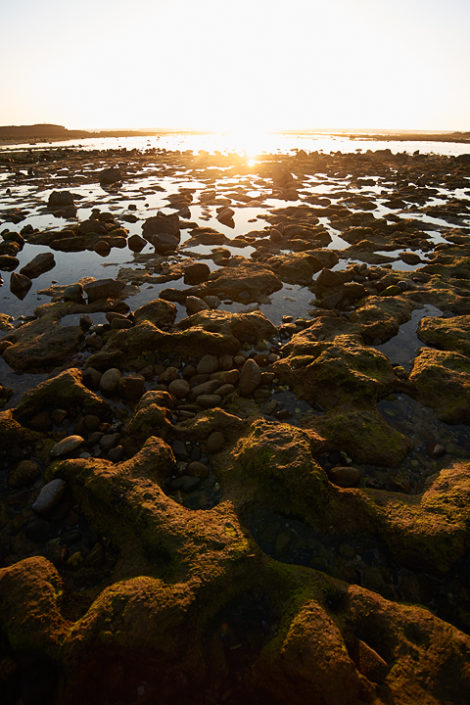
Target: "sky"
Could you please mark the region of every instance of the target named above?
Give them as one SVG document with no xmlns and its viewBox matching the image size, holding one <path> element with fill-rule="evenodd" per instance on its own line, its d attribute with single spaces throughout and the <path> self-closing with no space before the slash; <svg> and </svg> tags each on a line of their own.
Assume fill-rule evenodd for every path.
<svg viewBox="0 0 470 705">
<path fill-rule="evenodd" d="M 71 128 L 159 128 L 229 130 L 238 132 L 285 129 L 387 129 L 470 130 L 470 0 L 4 0 L 0 0 L 0 124 L 56 123 Z"/>
</svg>

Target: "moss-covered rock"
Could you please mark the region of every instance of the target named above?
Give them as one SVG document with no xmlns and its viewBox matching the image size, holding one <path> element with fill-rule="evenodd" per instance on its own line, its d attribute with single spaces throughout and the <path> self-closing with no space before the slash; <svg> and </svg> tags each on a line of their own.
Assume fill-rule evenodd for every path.
<svg viewBox="0 0 470 705">
<path fill-rule="evenodd" d="M 244 303 L 254 302 L 282 288 L 282 284 L 279 278 L 268 268 L 252 262 L 242 260 L 235 266 L 222 267 L 212 273 L 209 280 L 199 287 L 195 287 L 188 292 L 203 297 L 208 294 L 230 299 Z"/>
<path fill-rule="evenodd" d="M 365 346 L 357 328 L 343 322 L 339 318 L 327 317 L 326 319 L 320 318 L 302 332 L 295 334 L 289 343 L 284 346 L 283 351 L 285 356 L 273 365 L 273 369 L 281 381 L 291 386 L 299 397 L 328 409 L 339 406 L 343 409 L 368 406 L 374 403 L 377 398 L 396 383 L 392 368 L 386 356 L 374 349 Z"/>
<path fill-rule="evenodd" d="M 346 410 L 342 412 L 338 410 L 334 410 L 323 416 L 313 417 L 311 423 L 327 440 L 332 448 L 346 452 L 354 462 L 388 467 L 397 465 L 404 460 L 412 445 L 411 441 L 398 431 L 387 424 L 379 412 L 374 409 L 369 410 Z"/>
<path fill-rule="evenodd" d="M 209 332 L 200 327 L 192 327 L 187 330 L 170 333 L 164 332 L 148 321 L 143 321 L 129 329 L 115 331 L 109 335 L 103 348 L 89 359 L 89 364 L 97 369 L 106 369 L 112 366 L 131 368 L 135 367 L 140 368 L 147 364 L 158 360 L 160 356 L 170 353 L 189 356 L 202 355 L 208 352 L 215 354 L 234 353 L 238 351 L 240 346 L 239 342 L 234 336 Z"/>
<path fill-rule="evenodd" d="M 12 329 L 13 325 L 11 321 L 12 317 L 9 315 L 4 313 L 0 313 L 0 331 L 8 331 Z"/>
<path fill-rule="evenodd" d="M 176 317 L 176 305 L 162 299 L 155 299 L 141 306 L 134 311 L 134 317 L 136 321 L 146 320 L 149 321 L 157 326 L 165 325 L 169 326 L 173 324 Z"/>
<path fill-rule="evenodd" d="M 86 387 L 83 382 L 83 373 L 77 368 L 70 368 L 43 382 L 26 392 L 21 399 L 14 411 L 14 418 L 20 422 L 27 425 L 34 415 L 45 410 L 52 410 L 56 408 L 61 408 L 86 414 L 94 414 L 104 419 L 110 414 L 108 404 L 100 397 Z"/>
<path fill-rule="evenodd" d="M 45 316 L 25 324 L 6 336 L 13 344 L 6 348 L 3 356 L 7 363 L 15 370 L 34 372 L 49 370 L 68 361 L 76 350 L 83 337 L 83 330 L 78 326 L 62 326 L 49 316 Z"/>
<path fill-rule="evenodd" d="M 470 357 L 470 315 L 462 315 L 449 318 L 443 318 L 423 317 L 420 322 L 418 333 L 419 338 L 425 343 L 443 350 L 454 351 Z"/>
<path fill-rule="evenodd" d="M 157 436 L 165 438 L 172 427 L 169 407 L 163 404 L 162 392 L 149 391 L 142 396 L 133 414 L 127 422 L 124 429 L 127 437 L 124 443 L 128 451 L 131 455 L 136 452 L 150 436 Z"/>
<path fill-rule="evenodd" d="M 442 351 L 426 348 L 422 348 L 415 359 L 409 379 L 414 384 L 423 403 L 433 408 L 440 419 L 449 423 L 470 423 L 470 358 L 455 352 Z"/>
<path fill-rule="evenodd" d="M 54 659 L 58 658 L 60 648 L 70 626 L 62 616 L 58 603 L 62 593 L 62 580 L 53 565 L 43 557 L 37 556 L 24 560 L 0 570 L 0 626 L 13 650 L 37 653 Z M 19 610 L 19 602 L 23 606 Z"/>
<path fill-rule="evenodd" d="M 209 332 L 223 334 L 233 336 L 241 342 L 254 343 L 261 339 L 270 339 L 277 333 L 277 329 L 262 313 L 258 311 L 243 313 L 233 313 L 225 311 L 215 311 L 205 310 L 188 317 L 179 322 L 178 328 L 185 330 L 194 327 L 199 327 Z"/>
<path fill-rule="evenodd" d="M 23 457 L 23 453 L 29 449 L 32 450 L 36 443 L 42 443 L 43 435 L 24 426 L 13 417 L 13 410 L 9 409 L 4 411 L 0 411 L 0 447 L 4 452 L 7 458 L 11 460 L 19 459 Z"/>
<path fill-rule="evenodd" d="M 356 322 L 361 326 L 361 333 L 366 343 L 377 342 L 383 343 L 398 333 L 399 326 L 409 320 L 413 306 L 411 302 L 403 297 L 398 297 L 386 298 L 374 296 L 368 296 L 364 305 L 352 312 L 351 317 L 351 321 Z"/>
<path fill-rule="evenodd" d="M 384 536 L 397 557 L 411 567 L 421 566 L 433 572 L 445 572 L 463 556 L 470 546 L 470 463 L 457 463 L 451 467 L 443 469 L 423 494 L 411 496 L 380 492 L 373 494 L 379 502 L 379 513 L 384 521 Z"/>
</svg>

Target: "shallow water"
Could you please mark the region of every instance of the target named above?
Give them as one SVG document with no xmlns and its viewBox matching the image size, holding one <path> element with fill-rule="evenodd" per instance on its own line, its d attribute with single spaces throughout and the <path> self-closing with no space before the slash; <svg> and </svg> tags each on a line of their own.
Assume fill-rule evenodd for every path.
<svg viewBox="0 0 470 705">
<path fill-rule="evenodd" d="M 426 305 L 422 308 L 416 309 L 412 312 L 410 320 L 401 325 L 397 334 L 385 343 L 373 346 L 378 350 L 386 355 L 392 363 L 400 365 L 410 372 L 417 350 L 425 344 L 418 338 L 417 331 L 418 325 L 422 318 L 426 316 L 437 317 L 441 316 L 443 312 L 435 306 L 430 305 Z"/>
<path fill-rule="evenodd" d="M 140 137 L 92 138 L 51 142 L 33 143 L 26 142 L 19 145 L 7 145 L 2 148 L 9 151 L 27 147 L 34 150 L 48 146 L 52 148 L 67 147 L 85 150 L 122 149 L 145 151 L 156 149 L 175 151 L 184 151 L 189 150 L 193 152 L 206 151 L 210 153 L 220 152 L 225 154 L 234 152 L 245 154 L 252 157 L 259 153 L 290 153 L 296 150 L 332 152 L 355 152 L 376 151 L 388 149 L 394 154 L 402 152 L 413 154 L 418 151 L 422 154 L 433 154 L 458 155 L 470 153 L 469 144 L 451 142 L 372 140 L 320 134 L 313 135 L 268 133 L 257 135 L 239 136 L 221 133 L 199 134 L 176 134 Z"/>
</svg>

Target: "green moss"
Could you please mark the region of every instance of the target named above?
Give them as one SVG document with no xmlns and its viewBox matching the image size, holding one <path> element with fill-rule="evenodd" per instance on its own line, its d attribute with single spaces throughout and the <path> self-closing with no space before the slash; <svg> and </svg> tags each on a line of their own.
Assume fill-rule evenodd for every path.
<svg viewBox="0 0 470 705">
<path fill-rule="evenodd" d="M 415 359 L 409 379 L 416 387 L 423 403 L 434 408 L 439 419 L 450 423 L 470 423 L 470 359 L 458 353 L 423 348 Z"/>
<path fill-rule="evenodd" d="M 418 331 L 418 335 L 422 341 L 429 345 L 436 347 L 442 350 L 454 351 L 470 357 L 470 315 L 463 315 L 450 318 L 439 318 L 425 317 L 421 319 Z"/>
<path fill-rule="evenodd" d="M 402 434 L 387 424 L 381 415 L 375 410 L 355 410 L 349 412 L 337 413 L 333 411 L 324 416 L 311 420 L 315 427 L 328 441 L 335 449 L 344 451 L 357 463 L 388 466 L 395 466 L 404 460 L 413 442 Z"/>
</svg>

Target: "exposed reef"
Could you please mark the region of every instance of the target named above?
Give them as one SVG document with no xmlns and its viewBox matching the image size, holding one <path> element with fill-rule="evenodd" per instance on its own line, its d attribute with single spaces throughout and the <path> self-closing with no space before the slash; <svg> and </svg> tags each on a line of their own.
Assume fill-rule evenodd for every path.
<svg viewBox="0 0 470 705">
<path fill-rule="evenodd" d="M 470 158 L 389 152 L 264 155 L 251 167 L 238 155 L 163 151 L 95 151 L 52 149 L 0 151 L 0 264 L 4 313 L 0 314 L 0 690 L 4 705 L 205 705 L 262 703 L 310 705 L 467 705 L 470 688 L 470 213 Z"/>
</svg>

